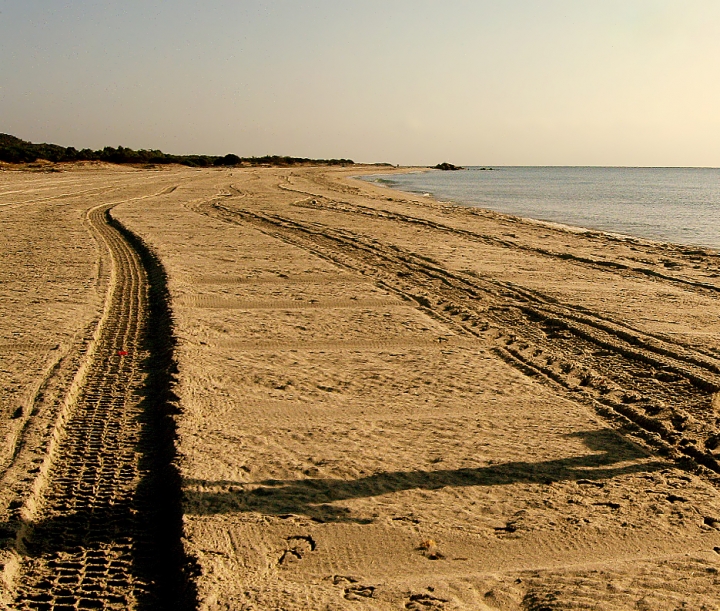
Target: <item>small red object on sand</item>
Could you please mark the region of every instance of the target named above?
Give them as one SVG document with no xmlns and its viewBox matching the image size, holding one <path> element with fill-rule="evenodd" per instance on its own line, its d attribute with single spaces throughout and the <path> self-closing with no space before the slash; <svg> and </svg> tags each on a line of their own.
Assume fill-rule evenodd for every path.
<svg viewBox="0 0 720 611">
<path fill-rule="evenodd" d="M 128 352 L 124 350 L 118 350 L 117 353 L 120 356 L 124 356 L 128 355 Z"/>
</svg>

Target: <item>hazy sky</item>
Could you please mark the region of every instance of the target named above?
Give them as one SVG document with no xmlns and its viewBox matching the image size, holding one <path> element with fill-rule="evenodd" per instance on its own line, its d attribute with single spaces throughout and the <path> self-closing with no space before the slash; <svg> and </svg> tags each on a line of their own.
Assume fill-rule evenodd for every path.
<svg viewBox="0 0 720 611">
<path fill-rule="evenodd" d="M 215 0 L 0 0 L 0 131 L 33 141 L 96 148 L 107 145 L 162 149 L 174 153 L 348 157 L 358 161 L 432 165 L 444 160 L 459 164 L 720 166 L 720 0 Z"/>
</svg>

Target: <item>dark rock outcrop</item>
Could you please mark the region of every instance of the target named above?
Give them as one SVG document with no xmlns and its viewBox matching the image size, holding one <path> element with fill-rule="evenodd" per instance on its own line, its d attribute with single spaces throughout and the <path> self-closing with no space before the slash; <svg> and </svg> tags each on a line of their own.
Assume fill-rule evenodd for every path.
<svg viewBox="0 0 720 611">
<path fill-rule="evenodd" d="M 460 170 L 464 169 L 464 168 L 460 166 L 456 166 L 447 162 L 444 162 L 434 166 L 434 169 L 437 169 L 445 171 L 449 171 Z"/>
</svg>

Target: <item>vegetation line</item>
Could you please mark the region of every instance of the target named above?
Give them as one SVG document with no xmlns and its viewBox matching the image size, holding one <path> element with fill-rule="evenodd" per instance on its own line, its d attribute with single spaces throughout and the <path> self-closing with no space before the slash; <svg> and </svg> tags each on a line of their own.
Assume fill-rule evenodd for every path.
<svg viewBox="0 0 720 611">
<path fill-rule="evenodd" d="M 47 143 L 35 144 L 7 134 L 0 134 L 0 161 L 11 163 L 32 163 L 42 159 L 53 162 L 97 161 L 120 164 L 180 164 L 193 167 L 256 165 L 289 166 L 306 164 L 323 165 L 354 165 L 351 159 L 316 159 L 271 155 L 260 157 L 240 157 L 231 153 L 223 156 L 203 155 L 175 155 L 166 153 L 156 149 L 148 150 L 144 149 L 136 150 L 121 146 L 93 150 L 86 148 L 81 150 Z"/>
</svg>

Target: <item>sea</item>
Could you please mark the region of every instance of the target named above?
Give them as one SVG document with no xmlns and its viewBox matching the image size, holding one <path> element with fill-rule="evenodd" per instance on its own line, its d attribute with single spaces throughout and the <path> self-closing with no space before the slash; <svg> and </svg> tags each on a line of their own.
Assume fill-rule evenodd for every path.
<svg viewBox="0 0 720 611">
<path fill-rule="evenodd" d="M 488 209 L 517 216 L 665 242 L 720 249 L 720 168 L 551 167 L 520 167 L 498 166 L 490 168 L 471 167 L 456 171 L 427 171 L 398 174 L 365 176 L 364 179 L 403 191 L 429 196 L 441 201 Z"/>
</svg>

